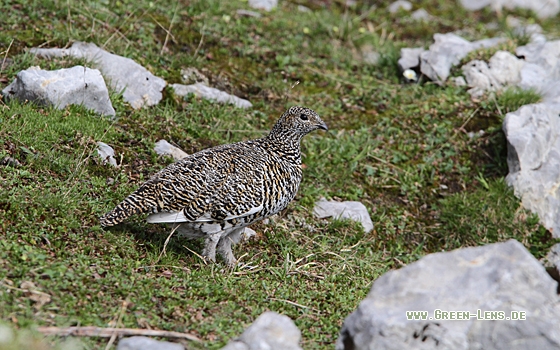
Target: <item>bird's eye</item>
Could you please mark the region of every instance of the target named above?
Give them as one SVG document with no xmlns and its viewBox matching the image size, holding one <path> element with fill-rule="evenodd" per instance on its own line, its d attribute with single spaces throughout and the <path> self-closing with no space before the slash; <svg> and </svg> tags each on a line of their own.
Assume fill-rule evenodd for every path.
<svg viewBox="0 0 560 350">
<path fill-rule="evenodd" d="M 308 120 L 308 116 L 305 114 L 300 114 L 300 119 L 303 120 Z"/>
</svg>

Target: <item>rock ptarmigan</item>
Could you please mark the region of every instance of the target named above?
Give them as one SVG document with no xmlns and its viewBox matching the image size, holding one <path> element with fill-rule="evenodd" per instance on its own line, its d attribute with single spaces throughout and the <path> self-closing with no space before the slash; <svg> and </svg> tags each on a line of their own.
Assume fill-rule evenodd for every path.
<svg viewBox="0 0 560 350">
<path fill-rule="evenodd" d="M 314 110 L 303 107 L 294 106 L 285 111 L 267 136 L 258 139 L 213 147 L 188 156 L 168 166 L 153 176 L 112 210 L 101 218 L 100 223 L 105 227 L 118 224 L 135 214 L 150 213 L 146 222 L 173 224 L 180 235 L 192 238 L 204 238 L 205 242 L 202 255 L 208 260 L 215 261 L 216 250 L 220 253 L 229 266 L 235 266 L 236 260 L 231 249 L 232 244 L 238 243 L 245 227 L 257 221 L 277 213 L 284 209 L 296 195 L 302 178 L 300 142 L 303 136 L 317 129 L 329 129 Z"/>
</svg>

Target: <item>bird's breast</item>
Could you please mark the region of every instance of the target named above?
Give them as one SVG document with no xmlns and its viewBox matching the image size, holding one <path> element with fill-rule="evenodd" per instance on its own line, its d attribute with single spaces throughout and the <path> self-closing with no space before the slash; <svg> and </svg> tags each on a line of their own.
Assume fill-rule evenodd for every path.
<svg viewBox="0 0 560 350">
<path fill-rule="evenodd" d="M 275 164 L 269 172 L 270 176 L 266 177 L 265 184 L 265 199 L 266 203 L 265 207 L 267 211 L 266 215 L 273 215 L 284 209 L 293 199 L 297 193 L 302 179 L 302 169 L 295 165 Z"/>
</svg>

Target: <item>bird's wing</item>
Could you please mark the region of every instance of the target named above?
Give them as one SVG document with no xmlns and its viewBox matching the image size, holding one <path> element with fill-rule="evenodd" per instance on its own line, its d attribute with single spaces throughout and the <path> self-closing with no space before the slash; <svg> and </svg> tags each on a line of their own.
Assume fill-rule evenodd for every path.
<svg viewBox="0 0 560 350">
<path fill-rule="evenodd" d="M 148 223 L 180 223 L 189 221 L 184 214 L 183 211 L 173 211 L 171 212 L 163 212 L 151 214 L 146 219 Z"/>
<path fill-rule="evenodd" d="M 213 162 L 214 159 L 194 159 L 186 160 L 175 169 L 161 175 L 159 180 L 165 182 L 164 187 L 173 189 L 167 192 L 172 193 L 172 198 L 167 199 L 168 203 L 161 212 L 152 214 L 146 220 L 151 223 L 177 223 L 186 222 L 203 223 L 222 222 L 227 220 L 240 219 L 255 214 L 263 210 L 265 197 L 264 188 L 264 175 L 265 167 L 259 157 L 249 150 L 241 148 L 235 149 L 224 149 L 222 155 L 223 159 Z M 172 178 L 167 174 L 173 174 Z"/>
<path fill-rule="evenodd" d="M 188 219 L 182 210 L 178 211 L 166 212 L 155 213 L 148 216 L 147 221 L 149 223 L 172 223 L 195 222 L 203 223 L 206 222 L 215 222 L 217 218 L 212 218 L 211 212 L 207 212 L 198 218 L 193 221 Z M 230 214 L 226 216 L 223 220 L 228 220 L 232 219 L 241 218 L 260 212 L 263 208 L 262 202 L 260 205 L 252 207 L 248 211 L 241 213 Z"/>
</svg>

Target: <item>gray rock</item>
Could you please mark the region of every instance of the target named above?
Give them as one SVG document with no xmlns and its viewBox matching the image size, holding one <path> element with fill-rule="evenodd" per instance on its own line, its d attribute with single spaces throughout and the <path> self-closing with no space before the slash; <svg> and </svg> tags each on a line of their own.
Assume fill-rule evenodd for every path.
<svg viewBox="0 0 560 350">
<path fill-rule="evenodd" d="M 539 104 L 525 105 L 518 110 L 507 114 L 503 123 L 503 129 L 508 142 L 508 160 L 509 173 L 506 178 L 507 183 L 514 188 L 515 194 L 521 198 L 523 206 L 538 215 L 542 224 L 556 237 L 560 237 L 560 184 L 560 126 L 559 109 L 554 109 L 548 104 L 541 103 Z"/>
<path fill-rule="evenodd" d="M 411 14 L 411 18 L 418 21 L 427 21 L 431 19 L 432 19 L 433 16 L 428 13 L 425 9 L 422 8 L 415 11 Z"/>
<path fill-rule="evenodd" d="M 479 97 L 483 95 L 485 91 L 495 91 L 497 87 L 497 84 L 486 62 L 478 60 L 473 60 L 463 66 L 462 70 L 468 85 L 471 89 L 468 91 L 472 97 Z"/>
<path fill-rule="evenodd" d="M 162 139 L 162 140 L 157 141 L 154 148 L 155 152 L 159 155 L 171 155 L 175 160 L 179 160 L 187 156 L 188 156 L 188 154 L 179 148 L 172 145 L 168 142 L 167 141 Z"/>
<path fill-rule="evenodd" d="M 440 253 L 431 254 L 399 270 L 388 272 L 375 281 L 367 297 L 345 321 L 336 345 L 336 350 L 388 349 L 560 349 L 560 301 L 556 292 L 557 284 L 546 272 L 542 265 L 517 241 L 511 240 L 506 242 Z M 462 321 L 437 319 L 435 310 L 448 311 L 465 311 L 468 318 Z M 490 311 L 504 311 L 502 320 L 477 319 L 477 314 L 483 316 Z M 407 320 L 407 311 L 428 311 L 427 319 Z M 525 312 L 526 320 L 507 320 L 513 312 Z"/>
<path fill-rule="evenodd" d="M 526 63 L 521 70 L 521 82 L 517 85 L 523 89 L 533 89 L 540 94 L 542 98 L 542 102 L 547 104 L 551 108 L 555 110 L 560 109 L 560 82 L 557 77 L 543 67 L 532 63 Z"/>
<path fill-rule="evenodd" d="M 311 9 L 307 7 L 302 5 L 298 5 L 298 7 L 297 7 L 299 12 L 301 12 L 308 13 L 313 11 Z"/>
<path fill-rule="evenodd" d="M 232 104 L 239 108 L 249 108 L 253 106 L 249 101 L 235 96 L 214 88 L 209 87 L 201 83 L 197 83 L 192 85 L 174 84 L 170 85 L 175 91 L 178 96 L 185 96 L 191 93 L 199 97 L 214 101 L 221 103 L 227 103 Z"/>
<path fill-rule="evenodd" d="M 241 336 L 225 346 L 222 350 L 301 350 L 299 344 L 301 337 L 301 333 L 289 317 L 273 312 L 269 311 L 260 315 L 251 326 L 246 329 Z"/>
<path fill-rule="evenodd" d="M 142 336 L 134 336 L 130 337 L 121 339 L 118 343 L 117 350 L 185 350 L 184 346 L 180 344 L 164 341 L 160 341 L 150 338 Z"/>
<path fill-rule="evenodd" d="M 509 185 L 513 186 L 516 195 L 521 198 L 523 206 L 538 215 L 541 223 L 556 237 L 560 237 L 560 191 L 560 172 L 558 168 L 560 164 L 560 138 L 558 116 L 560 112 L 560 41 L 536 41 L 516 49 L 516 54 L 524 59 L 524 64 L 520 71 L 520 80 L 517 85 L 523 89 L 535 89 L 542 97 L 542 103 L 524 106 L 514 112 L 507 114 L 503 124 L 503 129 L 508 140 L 508 159 L 509 173 L 506 179 Z"/>
<path fill-rule="evenodd" d="M 498 51 L 490 58 L 489 67 L 494 79 L 495 79 L 496 83 L 502 87 L 516 85 L 521 81 L 520 72 L 524 64 L 524 61 L 519 59 L 514 55 L 506 51 Z"/>
<path fill-rule="evenodd" d="M 475 97 L 480 95 L 485 91 L 497 90 L 509 86 L 517 86 L 523 89 L 534 89 L 541 94 L 545 103 L 560 106 L 560 41 L 544 42 L 536 41 L 516 49 L 516 53 L 523 59 L 519 59 L 513 55 L 504 51 L 498 51 L 491 59 L 488 65 L 480 61 L 472 61 L 462 67 L 468 84 L 472 88 L 469 92 Z"/>
<path fill-rule="evenodd" d="M 361 223 L 365 232 L 367 233 L 371 231 L 374 227 L 366 207 L 362 203 L 354 201 L 336 202 L 338 201 L 328 201 L 322 198 L 316 202 L 313 211 L 314 215 L 319 218 L 326 218 L 331 217 L 339 219 L 349 219 Z"/>
<path fill-rule="evenodd" d="M 270 11 L 277 7 L 278 3 L 278 0 L 249 0 L 248 2 L 250 7 L 267 11 Z"/>
<path fill-rule="evenodd" d="M 560 266 L 560 243 L 558 243 L 553 246 L 552 246 L 545 259 L 558 269 Z"/>
<path fill-rule="evenodd" d="M 162 98 L 162 90 L 166 85 L 166 81 L 154 75 L 133 60 L 128 58 L 112 54 L 102 49 L 91 43 L 75 42 L 70 49 L 53 49 L 33 48 L 29 51 L 43 57 L 64 57 L 68 56 L 78 58 L 83 58 L 89 61 L 95 67 L 100 70 L 103 75 L 109 82 L 112 88 L 119 92 L 124 90 L 123 96 L 124 100 L 131 104 L 133 108 L 139 109 L 143 106 L 149 106 L 157 104 Z"/>
<path fill-rule="evenodd" d="M 487 6 L 491 6 L 494 11 L 501 12 L 502 7 L 509 9 L 513 9 L 517 8 L 533 10 L 539 18 L 546 18 L 555 16 L 560 10 L 560 3 L 556 0 L 516 0 L 512 1 L 496 0 L 460 0 L 461 5 L 468 10 L 475 11 Z"/>
<path fill-rule="evenodd" d="M 452 78 L 452 80 L 456 87 L 457 86 L 467 86 L 467 83 L 464 77 L 463 76 L 460 76 Z"/>
<path fill-rule="evenodd" d="M 260 18 L 263 16 L 259 13 L 254 11 L 239 9 L 236 11 L 237 15 L 242 16 L 251 17 Z"/>
<path fill-rule="evenodd" d="M 6 325 L 2 324 L 0 324 L 0 345 L 7 345 L 11 343 L 15 340 L 14 334 L 12 328 Z"/>
<path fill-rule="evenodd" d="M 448 77 L 452 66 L 456 65 L 470 52 L 477 49 L 492 47 L 504 41 L 504 38 L 498 38 L 486 39 L 473 42 L 470 42 L 452 33 L 446 34 L 435 34 L 434 37 L 435 42 L 430 47 L 428 51 L 425 51 L 420 54 L 420 64 L 421 72 L 433 81 L 439 84 L 443 84 Z"/>
<path fill-rule="evenodd" d="M 398 61 L 398 65 L 403 72 L 404 70 L 418 67 L 420 64 L 420 57 L 423 52 L 427 51 L 422 48 L 402 48 L 400 52 L 401 56 Z"/>
<path fill-rule="evenodd" d="M 542 83 L 548 81 L 547 72 L 543 67 L 536 64 L 530 63 L 526 63 L 522 68 L 520 72 L 521 80 L 519 84 L 521 88 L 526 89 L 534 88 L 539 91 Z"/>
<path fill-rule="evenodd" d="M 560 283 L 560 243 L 558 243 L 551 247 L 551 248 L 544 259 L 543 263 L 547 271 L 556 281 Z M 559 286 L 559 292 L 560 290 L 560 284 Z"/>
<path fill-rule="evenodd" d="M 518 47 L 516 50 L 516 55 L 524 58 L 526 62 L 536 64 L 546 69 L 549 73 L 556 77 L 560 76 L 560 40 L 552 41 L 541 43 L 530 43 L 524 46 Z"/>
<path fill-rule="evenodd" d="M 532 88 L 539 92 L 543 97 L 543 102 L 551 104 L 560 104 L 560 40 L 547 42 L 532 42 L 516 49 L 517 56 L 523 57 L 526 63 L 521 71 L 521 81 L 518 85 L 524 89 Z"/>
<path fill-rule="evenodd" d="M 97 141 L 98 148 L 97 150 L 98 154 L 102 159 L 103 163 L 108 163 L 113 166 L 117 168 L 117 163 L 114 157 L 115 156 L 115 152 L 113 148 L 107 144 L 103 142 L 99 141 L 98 143 Z"/>
<path fill-rule="evenodd" d="M 462 69 L 469 87 L 471 87 L 469 93 L 474 97 L 478 97 L 487 91 L 499 91 L 505 87 L 517 85 L 521 82 L 521 71 L 525 63 L 523 60 L 519 59 L 511 53 L 504 51 L 498 51 L 491 58 L 489 64 L 483 61 L 478 60 L 474 60 L 464 65 Z"/>
<path fill-rule="evenodd" d="M 412 9 L 412 5 L 409 1 L 403 0 L 398 0 L 388 5 L 388 9 L 390 13 L 395 13 L 399 11 L 401 9 L 405 11 L 409 11 Z"/>
<path fill-rule="evenodd" d="M 544 43 L 547 41 L 546 37 L 542 34 L 536 33 L 534 33 L 530 35 L 530 43 Z"/>
<path fill-rule="evenodd" d="M 58 109 L 62 109 L 71 104 L 82 105 L 91 110 L 103 115 L 115 115 L 115 111 L 112 106 L 105 83 L 99 71 L 81 66 L 77 66 L 70 68 L 51 71 L 43 70 L 38 67 L 32 67 L 18 73 L 14 82 L 5 88 L 2 93 L 6 99 L 16 98 L 23 101 L 27 100 L 35 102 L 42 105 L 52 105 Z"/>
<path fill-rule="evenodd" d="M 525 21 L 516 17 L 509 15 L 506 19 L 507 26 L 513 29 L 513 33 L 518 36 L 529 36 L 531 43 L 539 42 L 543 43 L 547 41 L 543 34 L 543 30 L 541 26 L 535 23 L 529 24 Z"/>
<path fill-rule="evenodd" d="M 508 16 L 506 19 L 506 23 L 509 27 L 513 29 L 513 33 L 518 36 L 530 36 L 536 34 L 541 34 L 543 31 L 541 26 L 535 23 L 531 24 L 527 24 L 522 20 L 516 17 L 512 16 Z"/>
</svg>

